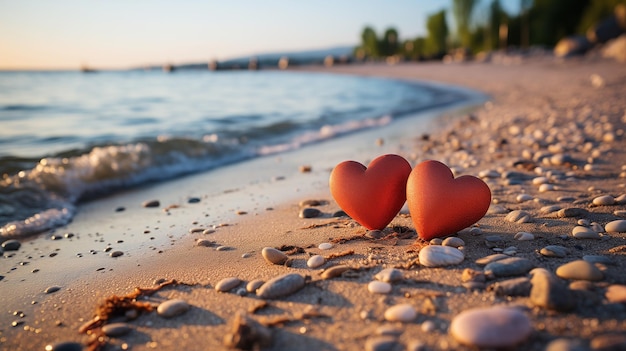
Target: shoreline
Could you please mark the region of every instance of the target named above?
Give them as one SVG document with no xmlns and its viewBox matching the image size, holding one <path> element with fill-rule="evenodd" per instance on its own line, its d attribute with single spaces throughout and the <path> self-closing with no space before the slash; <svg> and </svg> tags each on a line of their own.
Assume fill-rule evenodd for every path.
<svg viewBox="0 0 626 351">
<path fill-rule="evenodd" d="M 537 349 L 561 334 L 571 339 L 582 338 L 585 343 L 601 334 L 599 330 L 614 332 L 626 328 L 623 321 L 615 320 L 626 313 L 618 308 L 608 312 L 601 299 L 597 324 L 588 325 L 595 312 L 579 306 L 580 311 L 571 314 L 549 314 L 528 304 L 528 298 L 515 298 L 513 301 L 496 296 L 488 290 L 469 291 L 458 284 L 463 268 L 476 268 L 473 261 L 494 252 L 483 243 L 485 235 L 498 234 L 505 237 L 504 243 L 518 246 L 518 256 L 536 260 L 550 270 L 581 255 L 575 250 L 607 254 L 617 261 L 615 266 L 605 266 L 605 279 L 600 283 L 626 284 L 618 272 L 626 266 L 626 258 L 608 251 L 625 243 L 624 233 L 606 236 L 609 239 L 596 241 L 557 238 L 569 234 L 576 218 L 557 219 L 542 215 L 538 209 L 549 204 L 559 204 L 556 198 L 560 191 L 540 195 L 534 185 L 504 185 L 499 178 L 486 178 L 495 199 L 509 209 L 526 209 L 535 219 L 533 223 L 509 223 L 502 220 L 504 215 L 490 213 L 478 222 L 485 233 L 478 238 L 463 231 L 459 235 L 466 242 L 465 259 L 458 267 L 425 268 L 419 265 L 403 270 L 405 281 L 393 287 L 392 294 L 375 296 L 367 291 L 367 282 L 383 267 L 406 264 L 416 259 L 416 252 L 426 244 L 413 237 L 394 241 L 339 240 L 328 253 L 340 253 L 352 249 L 356 253 L 330 260 L 355 267 L 356 274 L 325 280 L 319 278 L 319 271 L 306 268 L 307 254 L 295 254 L 292 267 L 269 265 L 259 253 L 264 246 L 302 246 L 309 253 L 327 253 L 315 247 L 330 240 L 365 235 L 365 229 L 346 219 L 334 219 L 329 215 L 338 209 L 328 191 L 329 168 L 355 154 L 365 163 L 383 153 L 398 153 L 410 160 L 412 166 L 424 159 L 436 158 L 456 167 L 461 174 L 477 175 L 486 169 L 502 173 L 511 168 L 506 161 L 525 147 L 516 143 L 512 125 L 523 131 L 553 111 L 556 123 L 577 117 L 577 113 L 606 113 L 606 123 L 615 121 L 624 103 L 616 101 L 624 90 L 626 71 L 622 65 L 608 62 L 522 63 L 520 66 L 506 67 L 491 64 L 348 66 L 319 70 L 339 74 L 375 75 L 389 78 L 421 79 L 457 84 L 491 94 L 492 100 L 471 112 L 471 117 L 459 118 L 459 111 L 444 113 L 453 117 L 424 120 L 432 131 L 429 140 L 421 140 L 408 129 L 417 122 L 409 118 L 401 118 L 390 126 L 391 131 L 371 130 L 341 138 L 351 148 L 338 150 L 332 141 L 315 146 L 316 154 L 306 148 L 234 166 L 242 174 L 253 168 L 259 182 L 249 183 L 223 195 L 223 204 L 204 207 L 205 198 L 199 204 L 186 204 L 187 197 L 198 196 L 198 185 L 212 180 L 206 173 L 107 197 L 91 208 L 89 202 L 68 227 L 104 247 L 109 244 L 114 251 L 125 243 L 109 243 L 109 232 L 124 232 L 124 241 L 144 241 L 146 236 L 160 236 L 160 247 L 151 242 L 143 243 L 156 255 L 128 252 L 117 258 L 93 255 L 105 269 L 91 274 L 65 277 L 71 282 L 53 295 L 40 292 L 18 295 L 22 303 L 2 315 L 2 345 L 16 349 L 43 349 L 43 346 L 63 341 L 86 341 L 89 337 L 77 333 L 78 327 L 91 318 L 99 300 L 112 294 L 129 294 L 135 286 L 148 287 L 160 278 L 177 280 L 193 285 L 163 289 L 154 302 L 165 298 L 183 298 L 195 307 L 184 315 L 167 321 L 151 313 L 129 322 L 133 327 L 132 333 L 111 340 L 112 345 L 130 344 L 133 349 L 178 349 L 202 343 L 203 348 L 224 348 L 221 337 L 230 330 L 230 318 L 240 309 L 250 308 L 262 301 L 251 294 L 243 298 L 232 293 L 217 293 L 213 287 L 222 279 L 233 275 L 245 281 L 266 279 L 288 271 L 310 276 L 312 281 L 300 292 L 270 303 L 257 317 L 295 316 L 296 312 L 313 307 L 319 310 L 320 317 L 286 323 L 274 328 L 273 348 L 280 349 L 291 345 L 294 349 L 361 349 L 386 326 L 399 330 L 396 344 L 410 345 L 419 340 L 430 349 L 456 349 L 462 347 L 448 333 L 451 319 L 464 308 L 514 302 L 524 305 L 534 324 L 534 333 L 524 345 L 527 349 Z M 586 201 L 600 193 L 624 194 L 624 181 L 619 175 L 625 159 L 623 132 L 601 150 L 590 174 L 574 169 L 576 182 L 554 179 L 565 193 Z M 410 303 L 420 311 L 413 323 L 384 322 L 385 309 L 397 303 Z M 583 246 L 583 250 L 574 249 L 568 258 L 538 260 L 537 245 L 562 244 Z M 298 205 L 303 196 L 329 201 L 322 208 L 323 218 L 298 219 Z M 162 206 L 179 205 L 168 213 L 159 209 L 146 209 L 138 206 L 149 194 L 159 196 Z M 193 239 L 204 238 L 235 249 L 221 252 L 209 247 L 193 247 Z M 606 223 L 613 215 L 605 208 L 592 207 L 587 219 Z M 44 255 L 61 246 L 58 257 L 69 252 L 67 242 L 48 241 L 46 247 L 37 249 Z M 534 232 L 539 239 L 522 243 L 511 238 L 518 231 Z M 64 264 L 81 264 L 82 261 L 65 256 L 66 263 L 45 267 L 61 275 Z M 413 228 L 409 216 L 401 214 L 390 225 Z M 588 80 L 591 73 L 603 76 L 605 87 L 595 89 Z M 231 217 L 212 218 L 212 208 L 227 208 Z M 516 195 L 526 193 L 539 200 L 521 204 L 514 200 Z M 39 287 L 60 284 L 38 272 Z M 503 130 L 509 133 L 506 147 L 493 143 Z M 205 235 L 188 231 L 218 225 L 214 233 Z M 14 319 L 29 330 L 7 329 Z M 224 184 L 241 184 L 241 178 L 221 178 Z M 312 165 L 313 173 L 299 173 L 298 166 Z M 9 314 L 20 308 L 27 315 L 21 319 Z M 112 212 L 117 205 L 127 209 L 119 214 Z M 434 324 L 434 330 L 424 331 L 424 323 Z M 0 282 L 4 296 L 9 281 Z M 623 203 L 609 207 L 611 210 L 624 209 Z M 382 146 L 376 146 L 376 140 L 384 133 Z M 106 206 L 110 214 L 98 220 Z M 36 263 L 24 266 L 24 270 L 36 269 Z M 29 282 L 17 282 L 13 289 Z M 607 287 L 600 285 L 593 287 L 599 291 Z M 558 165 L 544 166 L 558 170 Z"/>
</svg>

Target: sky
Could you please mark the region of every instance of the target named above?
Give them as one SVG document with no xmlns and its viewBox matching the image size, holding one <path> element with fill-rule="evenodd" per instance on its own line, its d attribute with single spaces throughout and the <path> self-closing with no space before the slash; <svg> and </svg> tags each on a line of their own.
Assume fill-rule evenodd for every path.
<svg viewBox="0 0 626 351">
<path fill-rule="evenodd" d="M 358 45 L 363 28 L 370 25 L 380 36 L 389 27 L 396 28 L 401 40 L 427 35 L 425 22 L 428 15 L 450 7 L 452 0 L 290 0 L 204 0 L 0 0 L 0 70 L 29 69 L 76 69 L 85 66 L 101 69 L 129 68 L 150 65 L 206 62 L 264 53 L 294 51 Z M 514 11 L 520 0 L 500 0 L 506 10 Z M 447 12 L 448 26 L 453 26 L 452 14 Z"/>
</svg>

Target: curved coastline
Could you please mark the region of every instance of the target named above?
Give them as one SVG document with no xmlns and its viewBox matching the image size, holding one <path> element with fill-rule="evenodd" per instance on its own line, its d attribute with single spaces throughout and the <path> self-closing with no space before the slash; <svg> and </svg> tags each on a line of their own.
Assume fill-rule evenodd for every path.
<svg viewBox="0 0 626 351">
<path fill-rule="evenodd" d="M 372 78 L 394 81 L 416 87 L 417 93 L 430 95 L 427 104 L 410 102 L 395 107 L 382 116 L 373 116 L 364 120 L 350 120 L 333 125 L 326 125 L 316 131 L 302 132 L 285 143 L 263 145 L 254 150 L 239 150 L 205 141 L 174 137 L 161 140 L 147 140 L 123 145 L 103 145 L 73 156 L 65 152 L 62 157 L 50 157 L 43 160 L 32 170 L 23 170 L 24 176 L 13 176 L 0 181 L 3 186 L 12 187 L 11 183 L 20 184 L 14 191 L 18 192 L 20 188 L 29 189 L 28 195 L 38 200 L 39 209 L 32 203 L 25 209 L 15 208 L 15 213 L 28 213 L 27 218 L 8 221 L 0 226 L 0 239 L 22 238 L 52 230 L 71 222 L 76 212 L 76 206 L 87 200 L 96 200 L 104 194 L 109 195 L 114 192 L 123 191 L 155 182 L 167 181 L 180 177 L 211 170 L 240 162 L 245 162 L 260 156 L 279 155 L 286 152 L 372 128 L 379 128 L 400 119 L 427 111 L 478 101 L 480 94 L 461 88 L 432 83 L 383 78 Z M 18 207 L 20 201 L 12 203 Z"/>
</svg>

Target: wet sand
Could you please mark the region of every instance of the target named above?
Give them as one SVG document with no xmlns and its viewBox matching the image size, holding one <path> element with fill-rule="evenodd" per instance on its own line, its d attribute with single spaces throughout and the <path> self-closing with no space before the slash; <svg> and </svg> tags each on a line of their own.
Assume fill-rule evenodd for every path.
<svg viewBox="0 0 626 351">
<path fill-rule="evenodd" d="M 500 63 L 357 65 L 305 70 L 422 80 L 457 85 L 490 94 L 487 103 L 435 111 L 425 118 L 407 118 L 387 126 L 273 157 L 269 157 L 115 195 L 82 205 L 73 223 L 54 234 L 74 233 L 74 237 L 54 241 L 47 238 L 26 241 L 13 256 L 2 259 L 0 338 L 2 349 L 35 350 L 60 342 L 78 342 L 86 345 L 92 336 L 78 333 L 107 296 L 132 294 L 134 287 L 153 288 L 161 281 L 175 280 L 181 284 L 164 287 L 145 300 L 155 306 L 168 299 L 184 299 L 192 308 L 181 316 L 167 319 L 149 311 L 125 322 L 133 330 L 123 336 L 106 338 L 107 349 L 222 349 L 233 318 L 242 309 L 252 319 L 271 326 L 270 350 L 369 350 L 390 339 L 391 349 L 469 349 L 448 332 L 453 318 L 468 308 L 501 305 L 517 306 L 530 320 L 533 331 L 521 341 L 519 349 L 544 350 L 546 344 L 558 338 L 577 341 L 590 348 L 607 334 L 619 333 L 624 339 L 626 308 L 623 303 L 608 300 L 605 294 L 611 285 L 626 285 L 625 233 L 598 233 L 598 239 L 573 239 L 572 230 L 580 219 L 603 227 L 613 220 L 623 219 L 625 181 L 626 66 L 590 58 L 558 62 L 544 57 L 505 65 Z M 462 230 L 457 236 L 464 241 L 464 259 L 460 264 L 435 268 L 420 266 L 417 253 L 428 244 L 416 238 L 409 213 L 403 209 L 378 240 L 367 237 L 367 230 L 348 218 L 331 217 L 339 209 L 328 191 L 328 176 L 333 166 L 346 159 L 365 163 L 386 153 L 400 154 L 413 165 L 432 158 L 451 166 L 457 174 L 480 176 L 490 186 L 493 200 L 489 213 L 475 225 L 476 231 Z M 599 281 L 569 285 L 577 304 L 569 311 L 555 311 L 537 305 L 529 296 L 499 296 L 493 289 L 495 283 L 529 275 L 525 273 L 473 282 L 471 290 L 463 279 L 465 268 L 482 274 L 483 268 L 476 260 L 514 246 L 508 253 L 554 273 L 559 266 L 587 255 L 602 255 L 612 264 L 596 264 L 603 274 Z M 304 288 L 264 304 L 253 292 L 240 296 L 235 292 L 245 284 L 225 293 L 214 290 L 219 281 L 232 276 L 247 282 L 257 279 L 267 280 L 289 272 L 307 277 Z M 392 266 L 403 273 L 389 294 L 370 293 L 367 286 L 377 272 Z M 289 266 L 269 264 L 260 254 L 263 247 L 295 246 Z M 411 322 L 385 322 L 384 311 L 397 304 L 410 304 L 418 314 Z M 300 200 L 322 200 L 320 218 L 299 218 Z M 342 263 L 352 269 L 338 277 L 322 279 L 321 270 Z M 312 254 L 337 255 L 315 270 L 305 263 Z M 565 257 L 546 257 L 539 250 L 549 245 L 565 247 Z M 523 224 L 504 219 L 513 210 L 527 211 L 529 220 Z M 604 194 L 619 199 L 617 204 L 597 206 L 591 202 Z M 559 217 L 558 209 L 581 208 L 574 217 Z M 513 239 L 518 232 L 533 233 L 534 240 L 522 241 Z M 141 202 L 158 198 L 158 208 L 143 208 Z M 532 180 L 544 176 L 551 189 L 547 190 Z M 323 242 L 334 243 L 330 251 L 317 248 Z M 196 245 L 199 238 L 211 241 L 207 247 Z M 45 288 L 58 285 L 59 290 L 46 295 Z M 312 167 L 309 173 L 299 171 L 305 165 Z M 124 253 L 118 257 L 109 257 L 115 250 Z M 529 199 L 519 202 L 520 194 L 527 194 Z M 565 285 L 571 281 L 558 278 Z"/>
</svg>

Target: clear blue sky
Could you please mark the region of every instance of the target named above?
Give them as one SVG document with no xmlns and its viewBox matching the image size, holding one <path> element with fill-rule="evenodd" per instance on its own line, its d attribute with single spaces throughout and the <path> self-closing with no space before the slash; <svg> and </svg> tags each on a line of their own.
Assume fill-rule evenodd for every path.
<svg viewBox="0 0 626 351">
<path fill-rule="evenodd" d="M 259 53 L 315 49 L 359 44 L 361 30 L 367 25 L 372 26 L 379 34 L 389 27 L 397 28 L 401 40 L 426 34 L 425 21 L 428 15 L 450 6 L 452 0 L 318 0 L 314 1 L 288 0 L 223 0 L 219 1 L 177 0 L 0 0 L 0 69 L 76 69 L 84 64 L 98 68 L 126 68 L 149 64 L 203 62 Z M 505 9 L 513 12 L 517 11 L 519 0 L 500 0 Z M 453 26 L 453 15 L 447 14 L 449 26 Z M 483 0 L 479 9 L 487 6 L 489 0 Z"/>
</svg>

